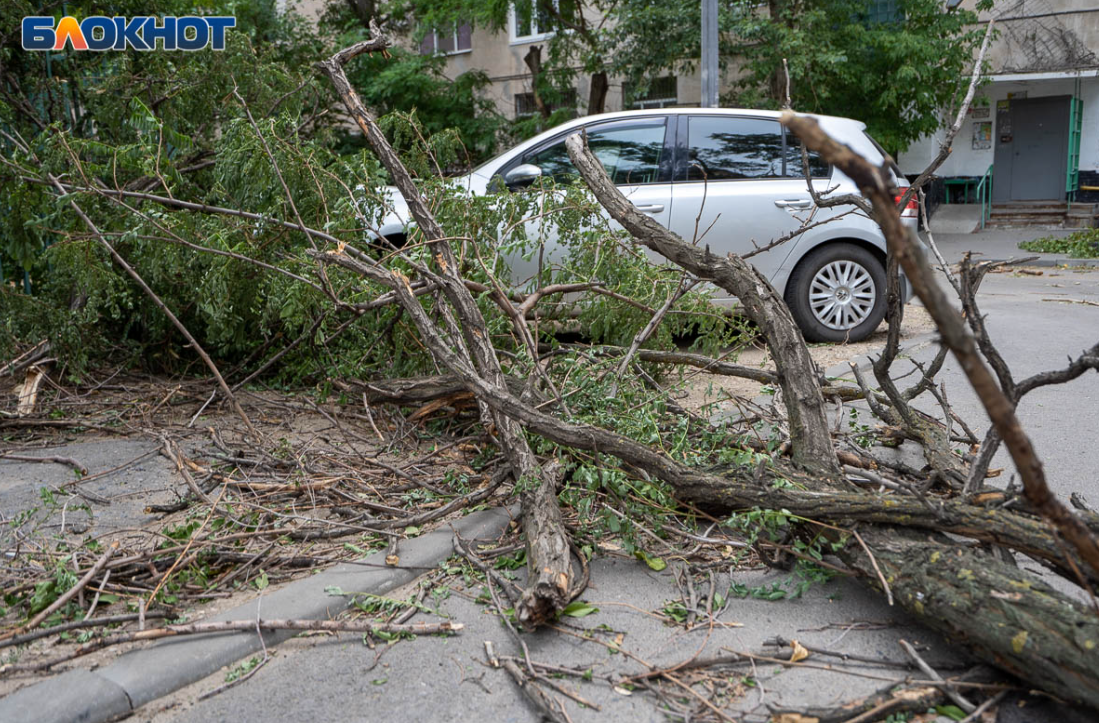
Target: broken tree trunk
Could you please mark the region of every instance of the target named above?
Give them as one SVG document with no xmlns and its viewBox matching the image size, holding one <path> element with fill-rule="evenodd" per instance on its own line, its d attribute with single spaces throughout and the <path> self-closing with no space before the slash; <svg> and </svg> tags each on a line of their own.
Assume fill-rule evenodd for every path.
<svg viewBox="0 0 1099 723">
<path fill-rule="evenodd" d="M 1057 696 L 1099 708 L 1099 630 L 1096 616 L 1083 605 L 992 555 L 943 536 L 937 529 L 999 544 L 1049 562 L 1067 575 L 1088 565 L 1087 546 L 1064 547 L 1037 518 L 995 507 L 985 508 L 959 500 L 907 495 L 880 496 L 854 490 L 841 476 L 824 419 L 819 377 L 789 314 L 773 290 L 743 259 L 718 257 L 688 245 L 637 212 L 608 181 L 602 167 L 574 137 L 569 148 L 602 204 L 637 238 L 700 277 L 711 279 L 736 295 L 763 330 L 772 349 L 791 418 L 797 468 L 788 468 L 779 461 L 760 478 L 760 469 L 734 468 L 723 476 L 688 467 L 643 444 L 596 426 L 571 424 L 520 399 L 510 391 L 485 331 L 484 321 L 460 279 L 452 251 L 403 168 L 346 81 L 341 64 L 358 53 L 386 47 L 373 41 L 343 51 L 322 65 L 394 177 L 432 251 L 436 269 L 412 265 L 447 297 L 441 324 L 430 317 L 405 276 L 363 258 L 338 251 L 312 254 L 320 262 L 342 266 L 390 288 L 437 361 L 455 374 L 478 401 L 487 422 L 494 424 L 502 447 L 519 481 L 527 531 L 539 544 L 531 544 L 532 587 L 519 615 L 535 621 L 559 607 L 566 598 L 569 582 L 567 547 L 554 494 L 558 468 L 553 462 L 541 468 L 526 443 L 523 426 L 558 444 L 610 455 L 671 485 L 681 499 L 730 508 L 786 508 L 808 520 L 821 519 L 843 530 L 858 522 L 860 545 L 849 542 L 840 554 L 849 564 L 929 623 L 966 642 L 983 658 L 1042 687 Z M 781 478 L 795 483 L 791 489 L 777 489 L 768 482 Z M 1033 507 L 1045 515 L 1047 500 L 1033 497 Z"/>
<path fill-rule="evenodd" d="M 478 374 L 492 384 L 506 388 L 506 380 L 491 342 L 487 327 L 472 295 L 459 274 L 459 263 L 442 229 L 428 208 L 408 172 L 377 124 L 375 115 L 367 109 L 350 85 L 343 68 L 345 63 L 361 54 L 384 51 L 391 41 L 373 25 L 371 38 L 341 51 L 317 66 L 329 77 L 342 101 L 407 202 L 410 212 L 427 241 L 437 273 L 423 267 L 417 269 L 437 284 L 449 305 L 441 310 L 450 330 L 448 348 L 456 348 Z M 568 553 L 568 540 L 556 499 L 556 467 L 550 465 L 544 470 L 530 448 L 523 430 L 515 420 L 497 412 L 479 400 L 486 427 L 492 427 L 519 484 L 530 487 L 532 492 L 521 495 L 526 530 L 544 538 L 528 542 L 531 586 L 526 590 L 517 612 L 519 619 L 532 626 L 553 620 L 565 606 L 571 578 L 571 565 Z M 408 278 L 398 271 L 378 270 L 397 291 L 401 304 L 414 318 L 423 316 L 423 309 L 412 293 Z M 531 516 L 537 516 L 537 522 L 526 523 Z M 426 318 L 416 318 L 419 327 Z"/>
<path fill-rule="evenodd" d="M 890 519 L 909 525 L 888 500 L 880 499 L 870 505 L 877 508 L 879 524 L 862 532 L 865 548 L 850 542 L 840 553 L 841 558 L 927 623 L 967 643 L 982 658 L 1064 698 L 1099 708 L 1099 682 L 1094 673 L 1099 665 L 1099 615 L 985 551 L 963 548 L 943 536 L 893 528 Z M 736 256 L 718 259 L 683 242 L 640 212 L 617 190 L 581 135 L 574 135 L 565 140 L 571 159 L 599 201 L 638 241 L 698 275 L 708 277 L 739 298 L 750 317 L 760 325 L 775 356 L 783 388 L 792 387 L 787 399 L 793 438 L 795 406 L 809 420 L 815 412 L 813 395 L 791 383 L 790 376 L 815 382 L 814 368 L 799 334 L 800 355 L 786 328 L 789 315 L 768 283 Z M 878 183 L 877 189 L 861 184 L 881 217 L 889 213 L 897 230 L 903 231 L 895 208 L 872 167 L 862 161 Z M 821 139 L 806 137 L 788 114 L 783 117 L 808 145 L 857 180 L 856 170 L 842 164 L 839 149 L 829 155 Z M 929 269 L 915 268 L 912 250 L 893 248 L 901 264 L 920 292 L 920 281 L 930 286 Z M 847 526 L 852 519 L 841 510 L 826 511 L 818 502 L 805 516 Z M 835 475 L 804 476 L 800 481 L 811 491 L 837 490 Z M 1026 439 L 1008 407 L 998 406 L 1006 434 Z M 1043 480 L 1044 495 L 1026 495 L 1043 516 L 1056 504 Z M 696 489 L 689 495 L 700 501 L 718 502 L 726 485 L 707 492 Z M 1028 453 L 1016 459 L 1041 473 L 1027 441 Z M 1080 531 L 1062 515 L 1048 514 L 1075 535 Z M 911 498 L 916 505 L 926 504 L 934 518 L 940 515 L 927 500 Z M 1087 561 L 1091 552 L 1087 544 L 1077 544 L 1079 555 Z M 831 439 L 816 441 L 832 454 Z M 891 247 L 899 246 L 883 222 Z M 679 495 L 689 491 L 673 482 Z M 961 361 L 973 365 L 975 354 Z M 756 277 L 761 283 L 746 283 Z"/>
<path fill-rule="evenodd" d="M 883 526 L 859 532 L 875 560 L 859 546 L 848 546 L 842 556 L 846 564 L 862 572 L 870 586 L 881 586 L 873 566 L 876 561 L 896 600 L 923 622 L 945 634 L 950 640 L 961 642 L 986 661 L 1054 695 L 1099 709 L 1099 615 L 1087 605 L 1067 597 L 1018 567 L 1005 563 L 980 548 L 963 546 L 945 536 Z"/>
</svg>

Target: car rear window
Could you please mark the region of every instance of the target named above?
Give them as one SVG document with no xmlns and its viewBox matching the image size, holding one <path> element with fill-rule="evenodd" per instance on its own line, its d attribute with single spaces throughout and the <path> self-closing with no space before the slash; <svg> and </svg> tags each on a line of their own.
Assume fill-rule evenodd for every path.
<svg viewBox="0 0 1099 723">
<path fill-rule="evenodd" d="M 783 156 L 782 129 L 778 121 L 762 119 L 713 116 L 693 116 L 688 119 L 688 158 L 687 181 L 706 181 L 770 178 L 780 178 L 783 174 Z"/>
<path fill-rule="evenodd" d="M 709 181 L 755 179 L 802 178 L 804 174 L 799 143 L 795 137 L 786 133 L 777 120 L 766 119 L 713 116 L 693 116 L 688 119 L 688 155 L 686 179 L 690 181 Z M 810 152 L 809 164 L 812 177 L 829 177 L 831 168 L 816 152 Z"/>
<path fill-rule="evenodd" d="M 864 135 L 881 155 L 883 159 L 887 160 L 890 168 L 893 172 L 898 180 L 901 180 L 905 178 L 895 161 L 890 154 L 886 152 L 884 148 L 867 132 L 863 131 Z"/>
</svg>

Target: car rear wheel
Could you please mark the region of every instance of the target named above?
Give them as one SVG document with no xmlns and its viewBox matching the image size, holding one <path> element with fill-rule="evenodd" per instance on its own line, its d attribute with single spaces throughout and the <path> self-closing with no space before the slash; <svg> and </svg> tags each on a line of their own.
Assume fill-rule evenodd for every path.
<svg viewBox="0 0 1099 723">
<path fill-rule="evenodd" d="M 880 325 L 885 313 L 885 270 L 879 259 L 865 248 L 849 243 L 836 243 L 818 247 L 805 256 L 795 268 L 787 285 L 786 301 L 807 342 L 833 342 L 862 341 Z"/>
</svg>

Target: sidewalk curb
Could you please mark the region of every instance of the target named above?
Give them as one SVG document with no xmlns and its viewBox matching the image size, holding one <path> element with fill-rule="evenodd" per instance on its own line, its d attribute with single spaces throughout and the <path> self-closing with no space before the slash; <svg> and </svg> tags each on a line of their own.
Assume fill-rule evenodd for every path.
<svg viewBox="0 0 1099 723">
<path fill-rule="evenodd" d="M 871 367 L 874 359 L 881 354 L 882 349 L 877 349 L 870 353 L 855 356 L 846 361 L 836 364 L 824 371 L 824 377 L 831 379 L 847 379 L 853 381 L 854 377 L 850 365 L 854 364 L 860 371 L 864 371 Z M 901 343 L 898 350 L 898 356 L 908 356 L 924 348 L 934 342 L 939 336 L 938 332 L 929 332 L 911 338 Z"/>
<path fill-rule="evenodd" d="M 1099 258 L 1073 258 L 1057 256 L 1053 257 L 1039 257 L 1039 258 L 1019 265 L 1029 267 L 1064 268 L 1072 268 L 1077 267 L 1092 268 L 1099 267 Z M 981 259 L 985 261 L 1015 260 L 1028 257 L 1024 254 L 1017 257 L 1013 256 L 1006 259 Z"/>
<path fill-rule="evenodd" d="M 123 654 L 112 663 L 93 672 L 78 667 L 0 699 L 0 720 L 30 723 L 102 723 L 126 716 L 141 706 L 199 680 L 236 661 L 261 649 L 260 639 L 254 631 L 180 637 Z M 325 587 L 336 586 L 348 591 L 382 594 L 413 580 L 451 555 L 454 532 L 466 539 L 494 539 L 504 532 L 512 517 L 506 509 L 498 508 L 477 512 L 399 546 L 400 565 L 391 567 L 384 565 L 385 552 L 378 552 L 352 563 L 344 563 L 294 583 L 209 619 L 213 621 L 253 619 L 261 612 L 264 618 L 328 619 L 349 608 L 349 598 L 325 594 Z M 264 633 L 264 642 L 270 647 L 298 633 L 282 630 Z"/>
</svg>

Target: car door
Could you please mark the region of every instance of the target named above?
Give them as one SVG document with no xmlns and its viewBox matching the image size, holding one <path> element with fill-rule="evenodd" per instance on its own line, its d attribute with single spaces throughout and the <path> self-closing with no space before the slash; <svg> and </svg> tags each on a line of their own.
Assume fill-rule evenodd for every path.
<svg viewBox="0 0 1099 723">
<path fill-rule="evenodd" d="M 722 115 L 697 114 L 680 118 L 676 144 L 677 161 L 672 192 L 672 211 L 668 226 L 687 241 L 706 246 L 715 254 L 734 253 L 744 255 L 796 231 L 806 221 L 815 221 L 832 211 L 815 208 L 805 182 L 798 149 L 791 138 L 788 144 L 778 119 Z M 751 257 L 750 261 L 771 280 L 793 247 L 793 243 L 785 243 Z M 815 155 L 810 161 L 817 191 L 826 191 L 828 168 Z"/>
<path fill-rule="evenodd" d="M 643 212 L 650 215 L 662 225 L 668 226 L 672 203 L 670 182 L 672 166 L 667 135 L 669 123 L 666 116 L 641 116 L 633 119 L 599 122 L 585 127 L 590 147 L 621 192 Z M 525 258 L 519 254 L 506 255 L 514 282 L 522 286 L 538 274 L 540 264 L 547 266 L 562 262 L 567 253 L 556 244 L 556 229 L 553 217 L 545 216 L 530 221 L 525 225 L 528 237 L 539 239 L 544 245 L 542 253 Z M 548 177 L 560 184 L 579 177 L 569 158 L 564 143 L 566 136 L 578 132 L 576 128 L 524 153 L 501 170 L 501 175 L 505 177 L 510 169 L 522 163 L 540 167 L 544 179 Z"/>
</svg>

